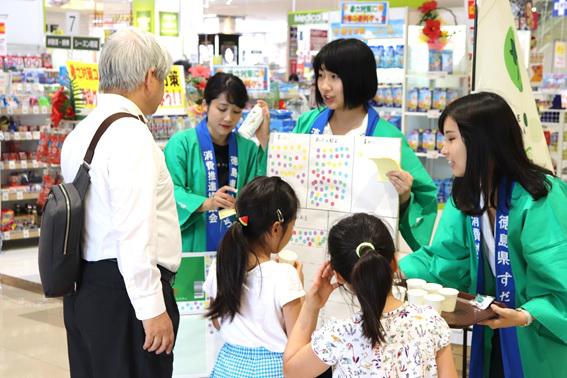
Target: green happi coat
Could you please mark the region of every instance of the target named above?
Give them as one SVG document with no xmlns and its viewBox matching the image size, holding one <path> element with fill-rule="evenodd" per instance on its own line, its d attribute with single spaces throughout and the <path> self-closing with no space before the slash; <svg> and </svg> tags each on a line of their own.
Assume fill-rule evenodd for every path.
<svg viewBox="0 0 567 378">
<path fill-rule="evenodd" d="M 409 246 L 414 250 L 423 245 L 429 245 L 437 213 L 437 187 L 413 151 L 409 146 L 406 139 L 399 129 L 383 119 L 379 119 L 373 136 L 402 138 L 401 168 L 411 174 L 414 180 L 411 190 L 411 194 L 408 206 L 400 213 L 399 226 L 400 232 Z M 318 108 L 303 114 L 299 119 L 293 133 L 309 134 L 315 120 L 326 108 Z"/>
<path fill-rule="evenodd" d="M 531 196 L 521 185 L 515 184 L 512 194 L 508 226 L 508 238 L 509 254 L 515 285 L 516 306 L 526 309 L 536 320 L 529 326 L 516 328 L 524 374 L 528 378 L 564 377 L 567 373 L 567 184 L 556 178 L 551 178 L 552 188 L 547 196 L 536 201 Z M 476 293 L 478 265 L 470 217 L 458 210 L 451 199 L 447 203 L 431 246 L 423 248 L 400 260 L 400 269 L 409 278 L 420 278 L 471 293 Z M 488 294 L 494 296 L 496 283 L 485 257 L 485 284 Z M 487 326 L 485 334 L 485 377 L 488 372 L 492 333 Z"/>
<path fill-rule="evenodd" d="M 206 251 L 206 212 L 196 212 L 207 198 L 207 182 L 206 169 L 203 161 L 202 154 L 195 128 L 175 133 L 168 142 L 164 151 L 166 163 L 174 185 L 174 192 L 182 238 L 183 252 L 201 252 Z M 240 189 L 257 176 L 265 175 L 267 159 L 267 155 L 263 148 L 236 133 L 238 153 L 238 166 L 237 189 Z"/>
</svg>

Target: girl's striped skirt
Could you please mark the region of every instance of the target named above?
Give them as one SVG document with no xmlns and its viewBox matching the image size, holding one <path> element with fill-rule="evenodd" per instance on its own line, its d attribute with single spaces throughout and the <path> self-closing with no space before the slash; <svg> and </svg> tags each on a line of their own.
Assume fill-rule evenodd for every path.
<svg viewBox="0 0 567 378">
<path fill-rule="evenodd" d="M 251 348 L 225 343 L 220 351 L 210 378 L 278 378 L 283 377 L 283 353 L 272 352 L 263 347 L 257 348 Z"/>
</svg>

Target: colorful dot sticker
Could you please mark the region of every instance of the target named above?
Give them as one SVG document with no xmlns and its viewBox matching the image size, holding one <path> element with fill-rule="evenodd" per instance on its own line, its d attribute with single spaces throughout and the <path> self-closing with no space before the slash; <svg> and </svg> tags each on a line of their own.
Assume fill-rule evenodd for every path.
<svg viewBox="0 0 567 378">
<path fill-rule="evenodd" d="M 295 228 L 291 238 L 290 243 L 303 246 L 320 248 L 325 246 L 327 241 L 327 235 L 326 231 L 322 230 L 313 230 L 307 229 Z"/>
</svg>

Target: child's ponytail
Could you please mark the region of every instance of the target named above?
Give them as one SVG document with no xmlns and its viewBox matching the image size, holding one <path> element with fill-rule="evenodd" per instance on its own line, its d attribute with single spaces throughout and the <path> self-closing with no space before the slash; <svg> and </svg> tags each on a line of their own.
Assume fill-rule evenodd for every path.
<svg viewBox="0 0 567 378">
<path fill-rule="evenodd" d="M 281 225 L 284 233 L 296 218 L 299 205 L 299 200 L 290 185 L 278 177 L 257 177 L 249 183 L 240 191 L 236 201 L 237 216 L 235 221 L 223 238 L 217 252 L 216 267 L 217 293 L 211 304 L 207 313 L 207 317 L 214 318 L 221 318 L 227 316 L 232 320 L 240 309 L 246 275 L 250 265 L 250 259 L 260 261 L 254 251 L 264 246 L 266 234 L 271 230 L 273 224 L 278 221 Z"/>
<path fill-rule="evenodd" d="M 380 321 L 388 295 L 392 289 L 393 275 L 392 269 L 388 260 L 369 243 L 358 249 L 360 256 L 358 262 L 354 266 L 351 275 L 351 286 L 356 295 L 361 307 L 363 322 L 362 326 L 364 335 L 371 340 L 372 345 L 378 345 L 384 341 L 384 330 Z"/>
<path fill-rule="evenodd" d="M 328 247 L 332 268 L 345 280 L 349 283 L 361 306 L 363 322 L 362 326 L 364 334 L 371 342 L 374 347 L 384 341 L 384 330 L 380 322 L 387 298 L 392 288 L 393 282 L 393 274 L 392 263 L 394 259 L 395 247 L 390 233 L 385 225 L 379 218 L 367 214 L 359 213 L 343 219 L 331 228 L 328 239 Z"/>
</svg>

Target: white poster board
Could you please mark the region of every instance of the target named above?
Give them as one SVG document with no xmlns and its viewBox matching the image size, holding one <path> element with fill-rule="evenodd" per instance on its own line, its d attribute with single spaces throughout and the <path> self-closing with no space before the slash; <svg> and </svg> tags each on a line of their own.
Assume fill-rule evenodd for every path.
<svg viewBox="0 0 567 378">
<path fill-rule="evenodd" d="M 310 287 L 315 272 L 325 259 L 327 233 L 337 221 L 353 213 L 362 212 L 373 214 L 382 219 L 390 229 L 394 240 L 396 240 L 398 225 L 398 195 L 395 189 L 383 176 L 373 159 L 383 159 L 387 161 L 393 161 L 399 165 L 401 156 L 401 140 L 397 138 L 390 138 L 272 133 L 270 139 L 267 172 L 268 176 L 279 176 L 293 187 L 299 199 L 301 207 L 290 242 L 286 248 L 297 253 L 304 266 L 305 284 L 306 291 Z M 351 312 L 350 297 L 343 298 L 338 289 L 331 297 L 322 314 L 323 319 L 329 316 L 344 318 Z"/>
</svg>

